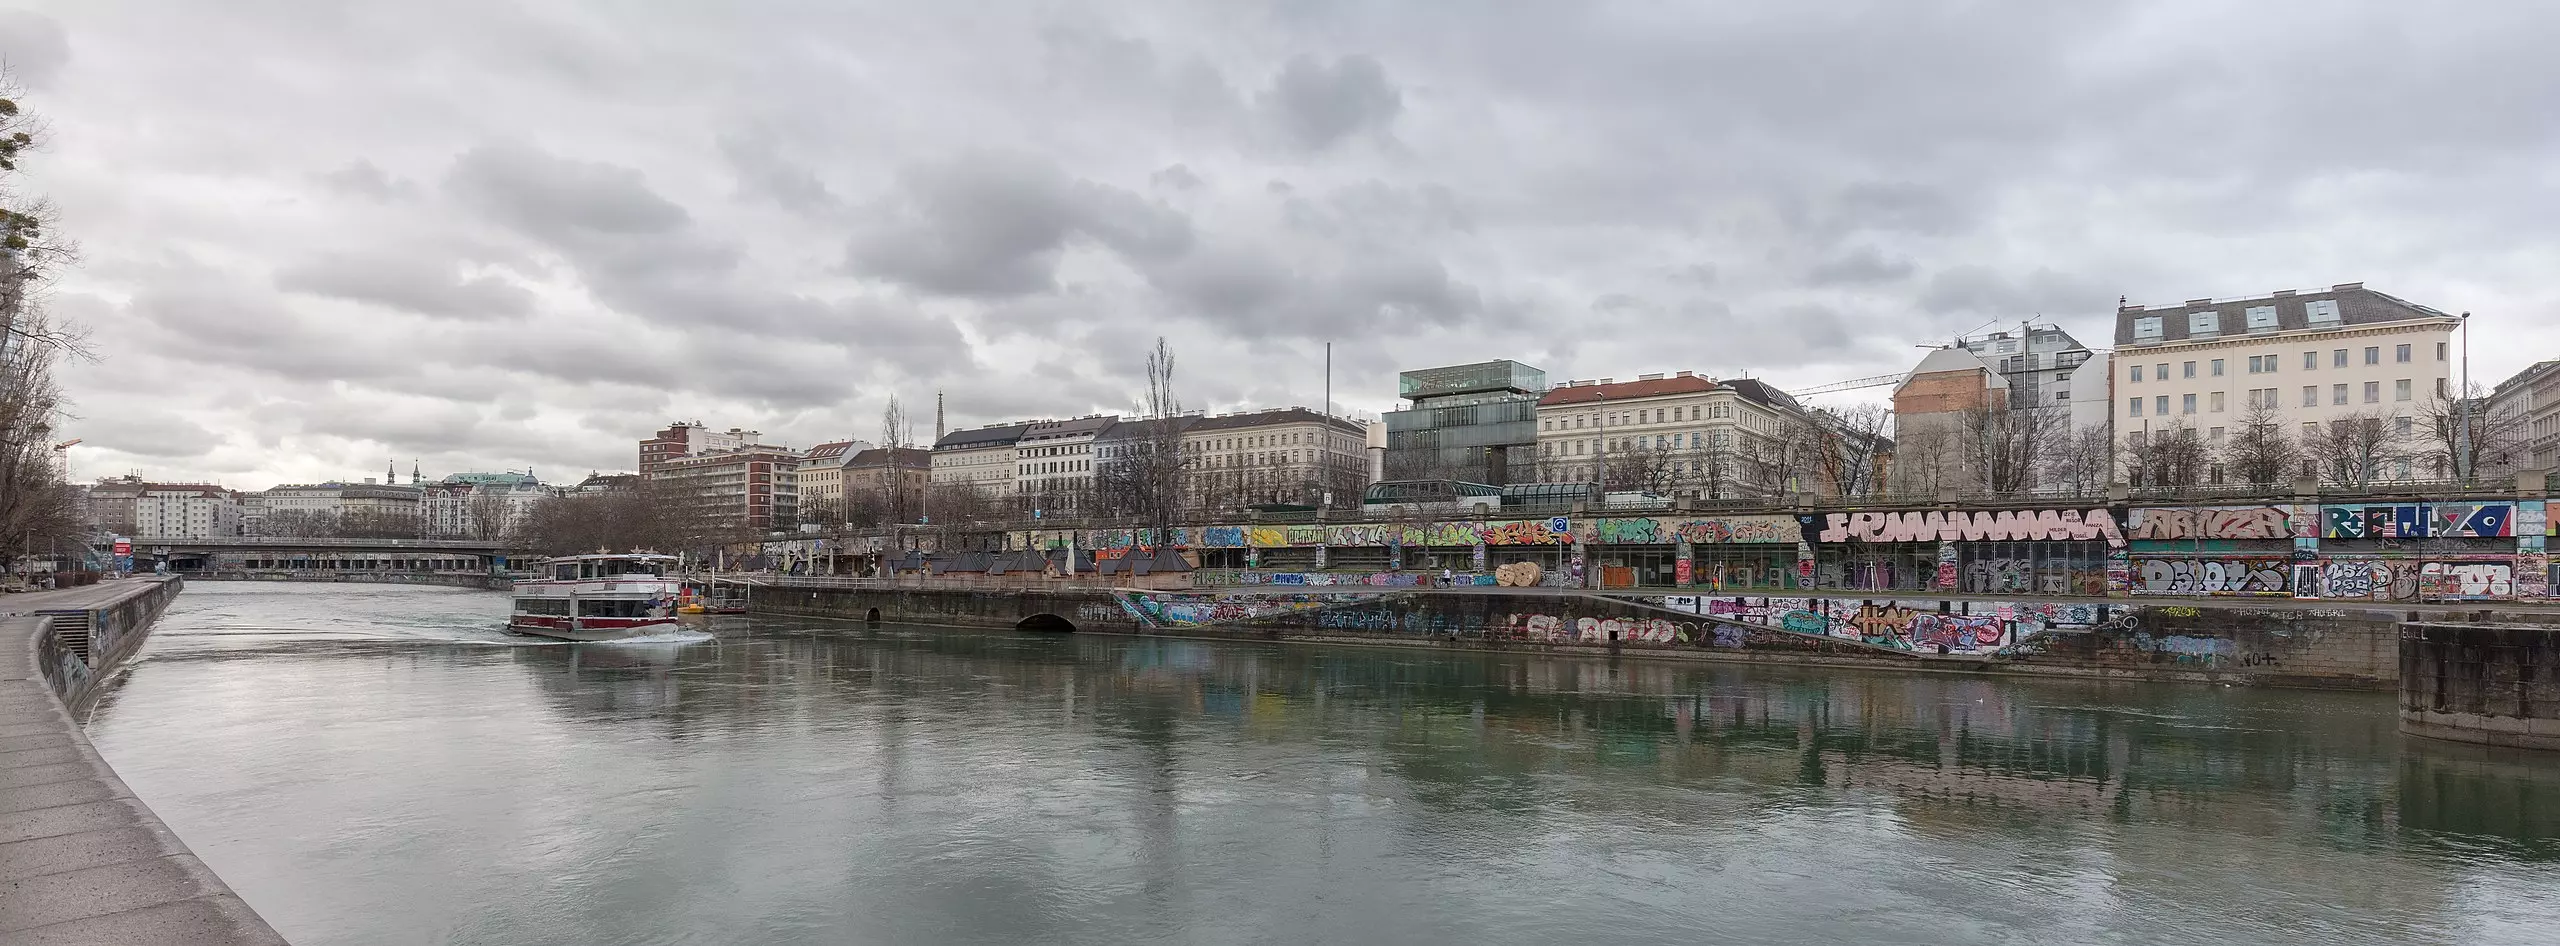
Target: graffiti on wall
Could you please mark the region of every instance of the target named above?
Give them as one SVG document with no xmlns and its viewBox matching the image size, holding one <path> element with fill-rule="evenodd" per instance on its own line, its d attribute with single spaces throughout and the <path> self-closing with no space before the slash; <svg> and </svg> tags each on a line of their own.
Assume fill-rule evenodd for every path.
<svg viewBox="0 0 2560 946">
<path fill-rule="evenodd" d="M 1580 526 L 1581 540 L 1591 543 L 1618 544 L 1670 544 L 1684 540 L 1693 544 L 1790 543 L 1798 540 L 1800 529 L 1794 517 L 1781 515 L 1741 515 L 1735 516 L 1690 518 L 1668 517 L 1605 518 L 1586 522 Z"/>
<path fill-rule="evenodd" d="M 2513 592 L 2518 599 L 2542 598 L 2548 596 L 2550 589 L 2550 562 L 2546 552 L 2520 552 L 2515 557 L 2513 573 Z"/>
<path fill-rule="evenodd" d="M 2121 547 L 2126 541 L 2111 511 L 2102 507 L 2086 509 L 2036 510 L 1825 513 L 1819 535 L 1821 542 L 1869 542 L 2084 540 L 2103 539 L 2112 547 Z"/>
<path fill-rule="evenodd" d="M 2035 590 L 2029 587 L 2034 571 L 2029 560 L 2020 558 L 1979 558 L 1965 565 L 1963 587 L 1967 592 L 1986 593 L 2017 593 Z"/>
<path fill-rule="evenodd" d="M 2430 504 L 2388 504 L 2330 505 L 2322 507 L 2322 539 L 2390 539 L 2464 537 L 2507 537 L 2515 535 L 2516 511 L 2514 503 L 2438 503 Z"/>
<path fill-rule="evenodd" d="M 2135 581 L 2132 591 L 2137 594 L 2283 594 L 2290 591 L 2289 561 L 2281 559 L 2137 559 L 2134 565 Z"/>
<path fill-rule="evenodd" d="M 2135 508 L 2128 515 L 2130 538 L 2138 540 L 2217 539 L 2285 539 L 2293 536 L 2293 507 L 2289 504 L 2252 506 L 2195 508 Z"/>
<path fill-rule="evenodd" d="M 2419 581 L 2421 592 L 2428 600 L 2496 600 L 2510 598 L 2514 595 L 2512 566 L 2507 563 L 2475 562 L 2428 562 L 2420 566 Z"/>
<path fill-rule="evenodd" d="M 1201 529 L 1200 543 L 1203 547 L 1218 548 L 1240 548 L 1246 546 L 1245 529 L 1237 526 L 1209 526 Z"/>
</svg>

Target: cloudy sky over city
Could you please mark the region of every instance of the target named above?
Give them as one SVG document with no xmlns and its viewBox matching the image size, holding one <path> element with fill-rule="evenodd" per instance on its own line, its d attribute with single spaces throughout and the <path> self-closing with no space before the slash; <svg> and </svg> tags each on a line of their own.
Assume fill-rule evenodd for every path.
<svg viewBox="0 0 2560 946">
<path fill-rule="evenodd" d="M 788 445 L 877 435 L 883 399 L 902 397 L 928 440 L 937 390 L 954 426 L 1130 409 L 1149 342 L 1169 338 L 1187 405 L 1212 411 L 1321 402 L 1327 341 L 1342 410 L 1389 410 L 1396 370 L 1509 356 L 1565 379 L 1687 369 L 1805 386 L 1908 369 L 1924 344 L 1997 323 L 2053 320 L 2103 348 L 2119 297 L 2154 305 L 2356 281 L 2425 305 L 2478 313 L 2473 378 L 2486 384 L 2560 350 L 2560 58 L 2560 5 L 2537 3 L 1446 3 L 580 3 L 78 0 L 0 12 L 0 51 L 53 139 L 27 166 L 83 257 L 51 290 L 53 311 L 88 326 L 98 358 L 67 368 L 79 478 L 127 471 L 248 488 L 337 477 L 530 467 L 548 480 L 632 467 L 635 440 L 676 418 L 755 428 Z"/>
</svg>

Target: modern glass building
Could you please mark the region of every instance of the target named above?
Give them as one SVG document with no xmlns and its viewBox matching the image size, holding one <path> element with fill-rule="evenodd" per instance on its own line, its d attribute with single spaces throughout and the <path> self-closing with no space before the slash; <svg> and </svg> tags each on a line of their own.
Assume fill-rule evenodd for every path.
<svg viewBox="0 0 2560 946">
<path fill-rule="evenodd" d="M 1509 360 L 1493 361 L 1404 372 L 1399 374 L 1399 396 L 1410 402 L 1406 409 L 1386 413 L 1385 479 L 1393 480 L 1452 480 L 1501 486 L 1513 482 L 1511 467 L 1516 456 L 1522 481 L 1534 478 L 1538 401 L 1550 387 L 1544 371 Z"/>
</svg>

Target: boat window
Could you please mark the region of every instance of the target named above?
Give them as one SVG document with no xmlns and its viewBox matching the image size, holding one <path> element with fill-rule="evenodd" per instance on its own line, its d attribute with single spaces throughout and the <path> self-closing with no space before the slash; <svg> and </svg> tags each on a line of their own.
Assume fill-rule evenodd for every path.
<svg viewBox="0 0 2560 946">
<path fill-rule="evenodd" d="M 577 566 L 573 563 L 564 563 L 555 567 L 554 579 L 559 580 L 572 580 L 577 578 Z"/>
</svg>

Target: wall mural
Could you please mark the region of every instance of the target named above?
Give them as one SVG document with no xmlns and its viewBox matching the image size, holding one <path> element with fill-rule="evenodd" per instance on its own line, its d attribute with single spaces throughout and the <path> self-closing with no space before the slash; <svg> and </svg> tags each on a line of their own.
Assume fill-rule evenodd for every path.
<svg viewBox="0 0 2560 946">
<path fill-rule="evenodd" d="M 2512 566 L 2507 563 L 2475 562 L 2428 562 L 2421 565 L 2418 583 L 2423 600 L 2500 600 L 2514 595 Z"/>
<path fill-rule="evenodd" d="M 1817 635 L 1912 651 L 1983 654 L 2051 630 L 2088 629 L 2106 620 L 2108 606 L 2094 603 L 1834 599 L 1770 596 L 1665 596 L 1636 599 L 1674 610 L 1705 614 L 1714 618 L 1803 635 Z"/>
<path fill-rule="evenodd" d="M 2288 594 L 2291 589 L 2290 560 L 2269 558 L 2157 559 L 2135 558 L 2133 592 L 2137 594 L 2262 595 Z"/>
<path fill-rule="evenodd" d="M 2103 507 L 2087 509 L 2035 510 L 1828 513 L 1821 516 L 1820 542 L 1870 542 L 2077 540 L 2104 539 L 2110 547 L 2121 547 L 2127 542 L 2110 510 Z"/>
<path fill-rule="evenodd" d="M 2129 537 L 2137 540 L 2215 539 L 2286 539 L 2294 536 L 2292 504 L 2196 508 L 2138 508 L 2131 510 L 2128 517 Z"/>
<path fill-rule="evenodd" d="M 2509 537 L 2515 535 L 2516 504 L 2502 503 L 2460 503 L 2329 505 L 2322 507 L 2322 539 L 2389 539 L 2463 537 Z"/>
<path fill-rule="evenodd" d="M 1246 620 L 1320 608 L 1361 599 L 1358 595 L 1319 594 L 1226 596 L 1176 593 L 1128 593 L 1120 597 L 1144 623 L 1160 626 L 1194 626 Z"/>
</svg>

